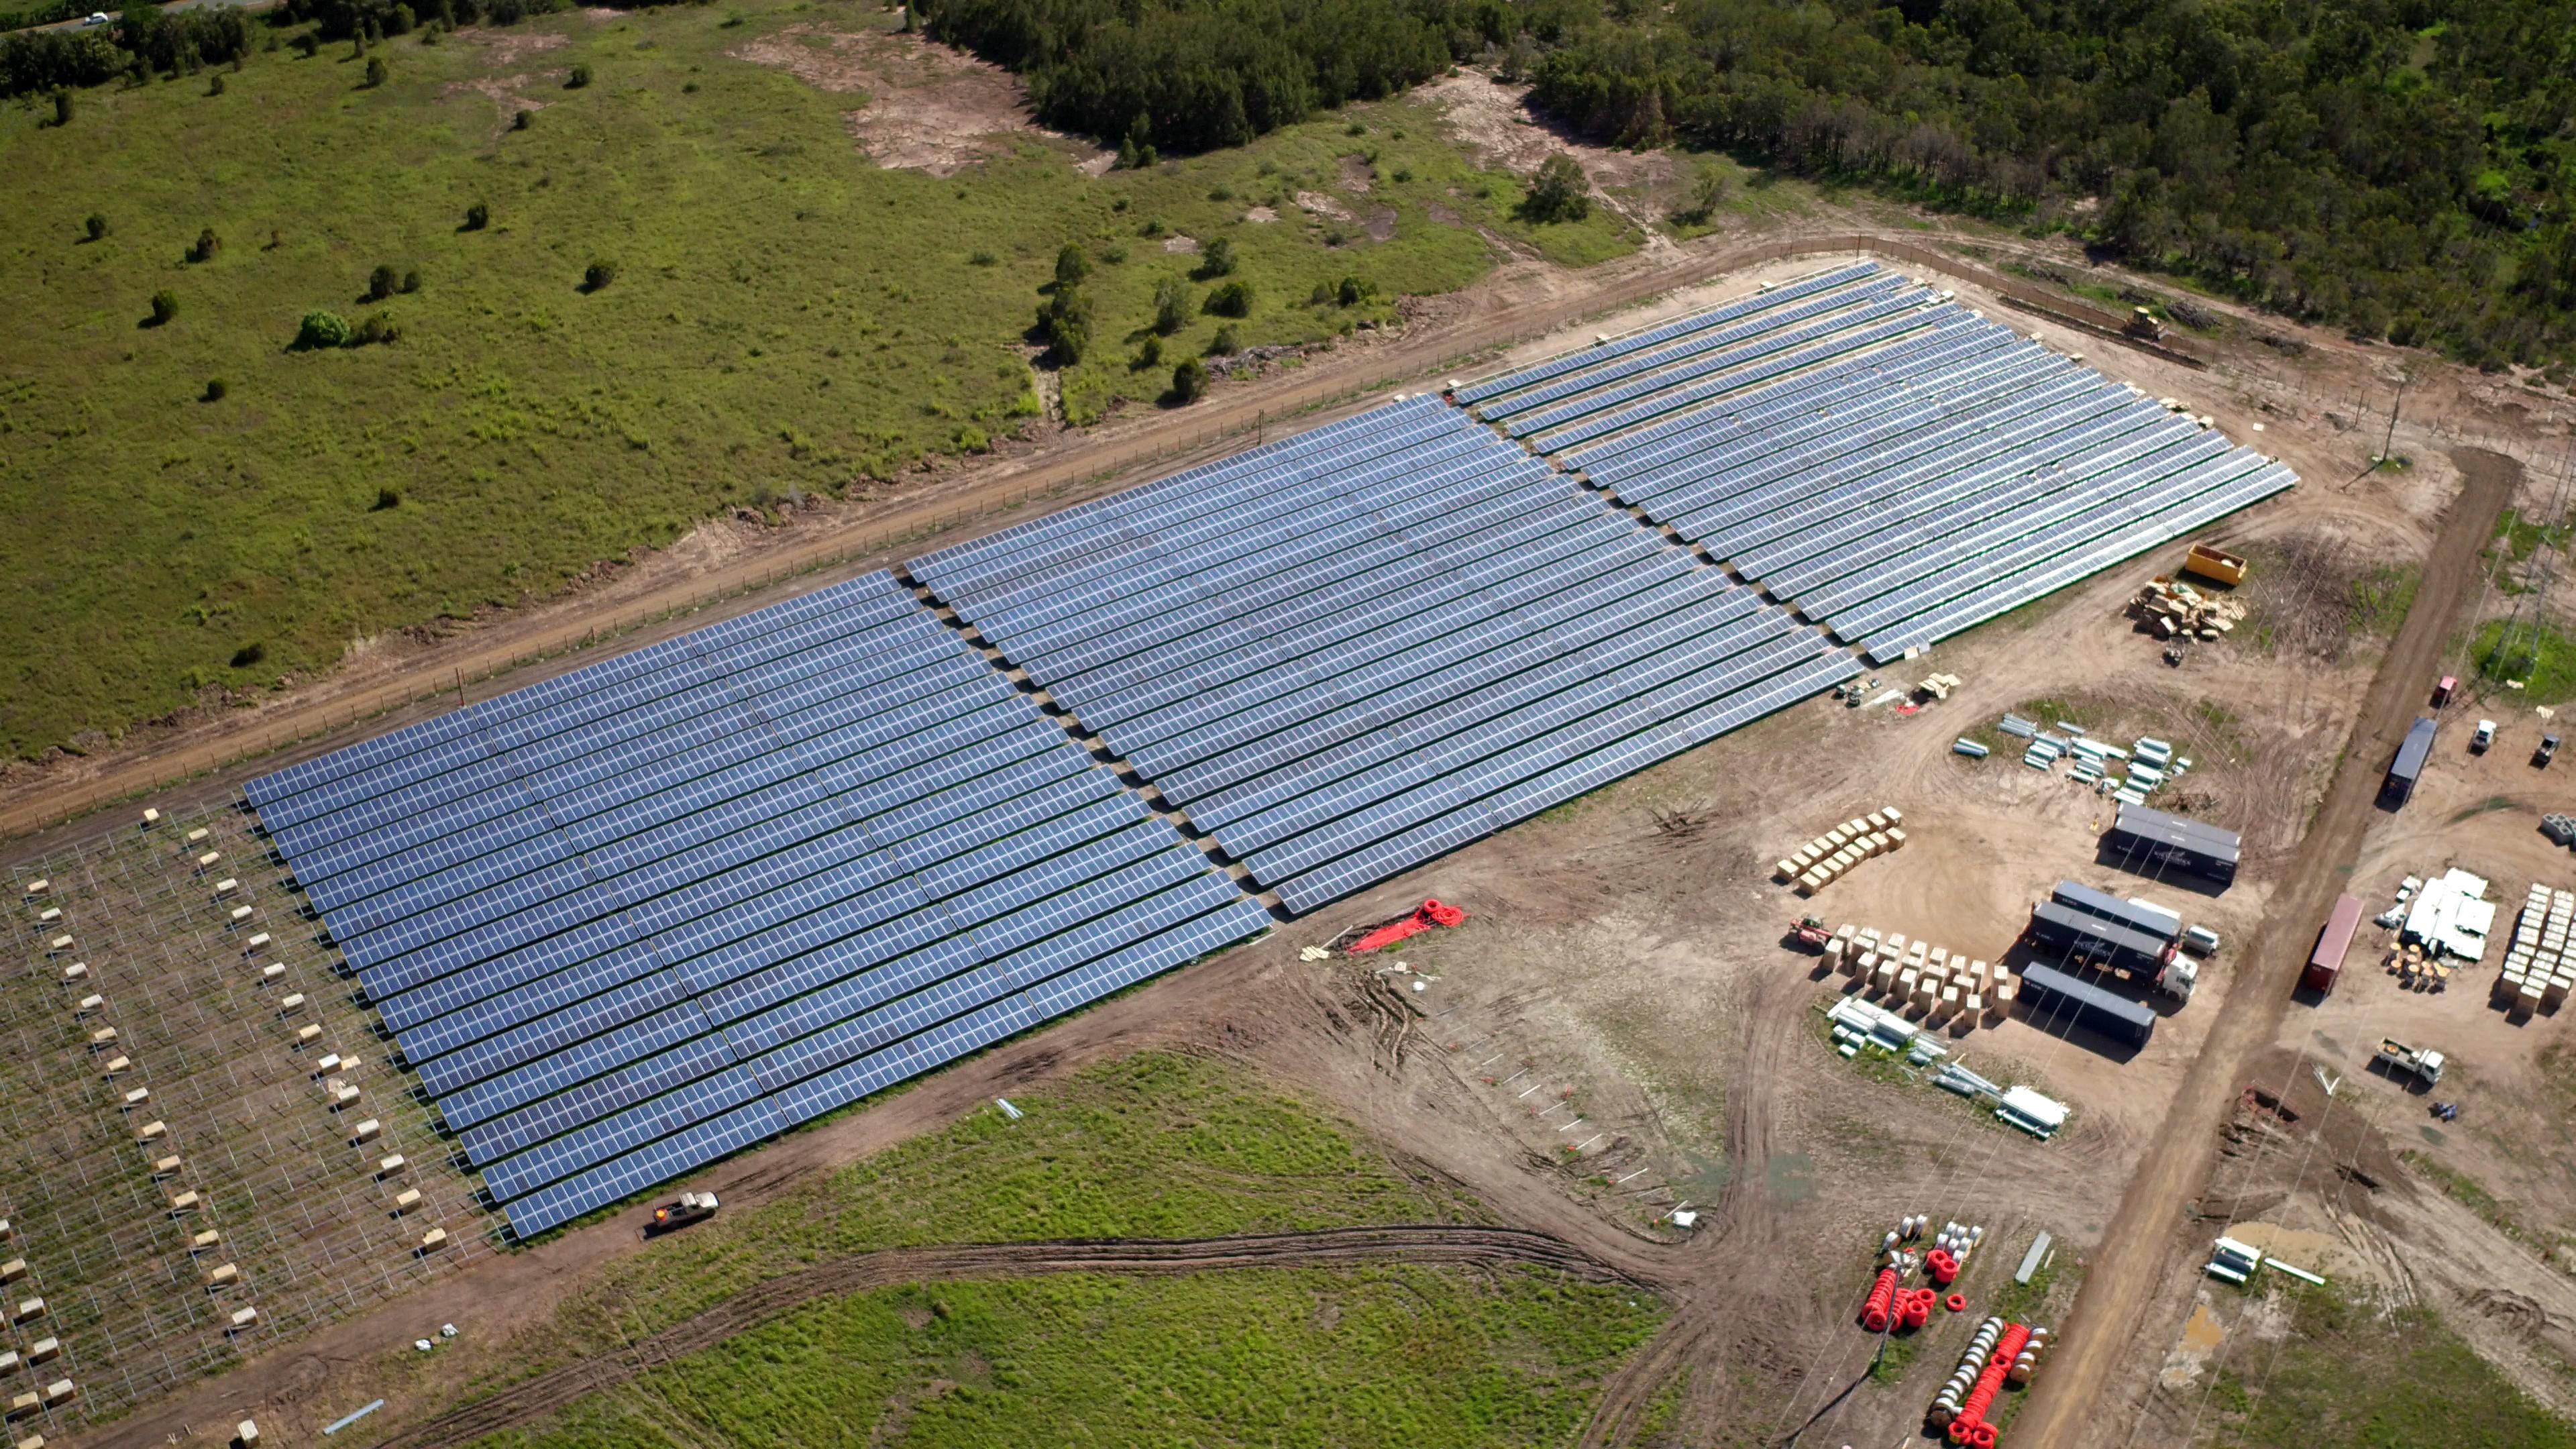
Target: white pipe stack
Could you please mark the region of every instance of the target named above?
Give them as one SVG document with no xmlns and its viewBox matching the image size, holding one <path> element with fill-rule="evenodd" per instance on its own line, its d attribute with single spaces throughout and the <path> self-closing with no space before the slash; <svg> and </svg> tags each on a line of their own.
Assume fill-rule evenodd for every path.
<svg viewBox="0 0 2576 1449">
<path fill-rule="evenodd" d="M 1945 1429 L 1960 1411 L 1964 1399 L 1985 1367 L 2004 1327 L 2001 1317 L 1989 1317 L 1981 1323 L 1955 1371 L 1937 1393 L 1929 1417 L 1929 1421 L 1935 1429 Z"/>
</svg>

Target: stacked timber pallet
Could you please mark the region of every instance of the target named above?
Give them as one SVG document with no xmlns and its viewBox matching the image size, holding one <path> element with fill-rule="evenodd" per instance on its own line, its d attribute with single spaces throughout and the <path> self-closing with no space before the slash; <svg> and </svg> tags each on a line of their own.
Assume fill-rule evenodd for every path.
<svg viewBox="0 0 2576 1449">
<path fill-rule="evenodd" d="M 1846 924 L 1826 944 L 1827 967 L 1860 983 L 1864 994 L 1879 1000 L 1886 1008 L 1963 1030 L 2002 1020 L 2018 990 L 2010 969 L 1895 933 L 1882 934 L 1876 929 Z"/>
<path fill-rule="evenodd" d="M 1901 827 L 1902 811 L 1888 806 L 1879 811 L 1839 824 L 1789 857 L 1776 862 L 1775 879 L 1792 884 L 1800 896 L 1812 896 L 1865 860 L 1903 848 L 1907 835 Z"/>
<path fill-rule="evenodd" d="M 2234 600 L 2207 593 L 2177 579 L 2159 575 L 2150 581 L 2133 600 L 2133 612 L 2153 627 L 2159 638 L 2188 637 L 2211 641 L 2232 630 L 2246 615 L 2245 606 Z"/>
<path fill-rule="evenodd" d="M 2535 883 L 2530 887 L 2492 995 L 2495 1004 L 2506 1008 L 2513 1019 L 2526 1020 L 2538 1010 L 2556 1011 L 2576 982 L 2576 953 L 2567 949 L 2571 917 L 2576 917 L 2576 895 Z"/>
</svg>

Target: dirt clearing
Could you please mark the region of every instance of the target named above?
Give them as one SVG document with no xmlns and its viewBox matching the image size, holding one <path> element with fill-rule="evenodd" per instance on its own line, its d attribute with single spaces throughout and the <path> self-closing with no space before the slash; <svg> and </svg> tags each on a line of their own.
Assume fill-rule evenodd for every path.
<svg viewBox="0 0 2576 1449">
<path fill-rule="evenodd" d="M 865 92 L 868 104 L 844 114 L 845 125 L 863 150 L 883 168 L 920 170 L 937 177 L 950 177 L 966 166 L 1006 152 L 1016 138 L 1038 138 L 1065 148 L 1076 167 L 1098 175 L 1115 156 L 1037 125 L 1031 116 L 1025 87 L 1006 70 L 913 34 L 835 31 L 816 24 L 798 24 L 734 49 L 736 58 L 784 70 L 818 89 L 836 93 Z"/>
</svg>

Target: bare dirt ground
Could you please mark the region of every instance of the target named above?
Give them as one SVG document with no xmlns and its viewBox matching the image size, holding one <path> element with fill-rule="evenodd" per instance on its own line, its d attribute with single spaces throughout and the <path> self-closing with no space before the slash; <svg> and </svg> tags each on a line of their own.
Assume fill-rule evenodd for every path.
<svg viewBox="0 0 2576 1449">
<path fill-rule="evenodd" d="M 2278 1036 L 2281 960 L 2299 955 L 2358 838 L 2346 795 L 2414 703 L 2392 684 L 2430 677 L 2490 518 L 2512 487 L 2504 461 L 2462 451 L 2412 422 L 2397 433 L 2413 470 L 2367 473 L 2358 409 L 2379 357 L 2324 339 L 2301 361 L 2218 348 L 2199 370 L 2002 307 L 1966 263 L 1954 275 L 1965 299 L 2292 462 L 2307 483 L 2211 534 L 2276 563 L 2247 592 L 2274 630 L 2199 649 L 2175 672 L 2123 611 L 2129 593 L 2172 558 L 2142 558 L 1883 674 L 1901 684 L 1937 669 L 1964 677 L 1966 689 L 1911 716 L 1808 702 L 1104 1007 L 945 1072 L 886 1102 L 710 1170 L 702 1183 L 744 1203 L 953 1119 L 993 1095 L 1145 1046 L 1229 1055 L 1346 1114 L 1404 1159 L 1470 1190 L 1494 1216 L 1659 1287 L 1675 1309 L 1667 1329 L 1608 1387 L 1586 1442 L 1631 1442 L 1643 1407 L 1682 1379 L 1679 1439 L 1884 1443 L 1918 1432 L 1924 1399 L 1969 1331 L 1961 1317 L 1926 1332 L 1901 1383 L 1866 1379 L 1874 1342 L 1849 1325 L 1878 1232 L 1908 1210 L 1985 1224 L 1990 1242 L 1963 1285 L 1979 1301 L 1999 1290 L 2034 1231 L 2056 1234 L 2086 1296 L 2015 1440 L 2083 1446 L 2152 1390 L 2158 1356 L 2123 1339 L 2161 1334 L 2190 1312 L 2185 1209 L 2217 1164 L 2241 1089 Z M 1802 909 L 2002 958 L 2030 902 L 2066 875 L 2159 897 L 2236 942 L 2134 1059 L 2019 1018 L 1959 1039 L 1952 1052 L 1986 1075 L 2038 1085 L 2075 1109 L 2069 1129 L 2044 1145 L 2011 1133 L 1942 1092 L 1836 1058 L 1816 1016 L 1840 984 L 1780 939 Z M 526 1252 L 494 1257 L 148 1409 L 91 1441 L 144 1444 L 258 1415 L 288 1437 L 320 1426 L 319 1395 L 384 1394 L 375 1434 L 428 1424 L 460 1384 L 638 1239 L 641 1208 Z M 2102 802 L 2010 759 L 1960 760 L 1951 738 L 2051 700 L 2100 733 L 2163 733 L 2199 759 L 2188 809 L 2247 834 L 2246 873 L 2223 896 L 2118 873 L 2094 857 Z M 1624 304 L 1619 331 L 1821 262 L 1761 249 L 1708 247 L 1568 278 L 1509 268 L 1429 322 L 1346 366 L 1420 377 L 1465 356 L 1555 353 L 1589 334 L 1576 320 Z M 777 533 L 699 576 L 631 570 L 613 604 L 734 591 L 804 554 L 846 577 L 896 552 L 846 553 L 851 528 L 913 526 L 1015 497 L 1086 497 L 1113 451 L 1090 438 Z M 1767 879 L 1771 861 L 1833 822 L 1891 803 L 1904 808 L 1914 841 L 1804 904 Z M 1296 949 L 1429 896 L 1465 905 L 1472 922 L 1400 953 L 1425 989 L 1398 993 L 1342 960 L 1301 961 Z M 1287 414 L 1348 386 L 1352 371 L 1324 368 L 1250 385 L 1191 415 L 1145 419 L 1123 441 L 1204 430 L 1180 450 L 1223 449 L 1226 426 Z M 544 626 L 502 619 L 433 650 L 386 658 L 369 683 L 389 705 L 423 676 L 500 669 Z M 2411 628 L 2392 645 L 2353 637 L 2346 602 L 2360 567 L 2435 554 Z M 2427 421 L 2520 429 L 2469 380 L 2421 381 Z M 227 740 L 202 738 L 112 764 L 146 780 L 194 747 L 212 765 Z M 406 1345 L 442 1320 L 468 1329 L 435 1372 L 414 1363 Z M 2299 1234 L 2333 1226 L 2249 1195 L 2240 1217 Z M 311 729 L 364 701 L 351 688 L 299 701 Z M 2533 1295 L 2540 1318 L 2490 1297 L 2496 1323 L 2552 1322 L 2556 1304 Z M 2468 1254 L 2413 1272 L 2468 1284 L 2483 1260 Z M 2419 1229 L 2440 1228 L 2457 1204 L 2421 1193 Z M 2336 1233 L 2359 1262 L 2391 1258 L 2377 1238 Z M 605 611 L 596 599 L 533 614 L 550 624 Z M 654 626 L 671 633 L 753 604 L 748 600 Z M 239 772 L 196 788 L 227 795 Z"/>
<path fill-rule="evenodd" d="M 918 170 L 948 178 L 967 166 L 1009 150 L 1015 139 L 1041 138 L 1066 150 L 1073 164 L 1095 175 L 1114 162 L 1115 154 L 1036 125 L 1023 84 L 1002 68 L 914 34 L 834 31 L 820 25 L 795 25 L 732 51 L 737 58 L 785 70 L 821 90 L 866 93 L 868 104 L 845 114 L 844 121 L 857 143 L 881 168 Z"/>
<path fill-rule="evenodd" d="M 1635 152 L 1585 143 L 1527 106 L 1528 86 L 1505 84 L 1480 71 L 1464 70 L 1420 88 L 1415 94 L 1441 108 L 1456 139 L 1485 167 L 1527 176 L 1551 155 L 1567 155 L 1583 167 L 1595 200 L 1638 226 L 1650 251 L 1673 251 L 1676 245 L 1655 225 L 1654 200 L 1658 191 L 1671 185 L 1679 173 L 1670 153 L 1660 150 Z"/>
</svg>

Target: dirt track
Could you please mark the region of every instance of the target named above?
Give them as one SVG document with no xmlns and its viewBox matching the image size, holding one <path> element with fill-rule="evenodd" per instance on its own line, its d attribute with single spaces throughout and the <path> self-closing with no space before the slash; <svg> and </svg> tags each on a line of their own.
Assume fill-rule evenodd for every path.
<svg viewBox="0 0 2576 1449">
<path fill-rule="evenodd" d="M 2031 1402 L 2015 1427 L 2015 1440 L 2044 1449 L 2086 1449 L 2101 1442 L 2099 1417 L 2111 1377 L 2137 1352 L 2149 1305 L 2175 1263 L 2185 1209 L 2208 1183 L 2224 1120 L 2238 1098 L 2248 1066 L 2276 1037 L 2307 952 L 2362 847 L 2383 770 L 2427 694 L 2463 603 L 2479 580 L 2479 557 L 2521 478 L 2521 465 L 2498 454 L 2462 448 L 2451 455 L 2466 478 L 2429 556 L 2411 612 L 2376 673 L 2342 761 L 2293 867 L 2275 895 L 2276 907 L 2219 1009 L 2217 1023 L 2126 1190 L 2052 1357 L 2053 1369 L 2035 1381 Z"/>
<path fill-rule="evenodd" d="M 776 602 L 774 586 L 828 569 L 805 586 L 883 566 L 945 529 L 949 544 L 1032 515 L 1011 511 L 1037 498 L 1053 508 L 1236 448 L 1239 435 L 1343 402 L 1352 409 L 1375 401 L 1375 392 L 1466 363 L 1484 353 L 1770 261 L 1795 256 L 1868 251 L 1904 265 L 1935 267 L 2090 327 L 2115 321 L 2089 307 L 1902 238 L 1838 232 L 1662 255 L 1635 266 L 1597 268 L 1557 295 L 1412 329 L 1395 342 L 1337 366 L 1330 360 L 1225 394 L 1203 405 L 1158 414 L 1110 436 L 1076 435 L 1065 444 L 968 475 L 959 486 L 861 515 L 803 541 L 671 580 L 641 596 L 579 600 L 430 649 L 358 688 L 323 685 L 279 703 L 97 761 L 27 772 L 0 802 L 0 839 L 24 836 L 154 790 L 260 757 L 272 769 L 475 698 L 497 694 L 586 663 L 586 645 L 620 636 L 639 644 Z"/>
<path fill-rule="evenodd" d="M 385 1441 L 383 1449 L 421 1449 L 469 1442 L 524 1423 L 663 1364 L 716 1345 L 817 1299 L 909 1283 L 965 1279 L 1005 1279 L 1052 1273 L 1162 1274 L 1254 1268 L 1322 1267 L 1385 1261 L 1421 1264 L 1523 1264 L 1551 1269 L 1596 1282 L 1636 1283 L 1633 1277 L 1548 1234 L 1520 1230 L 1430 1225 L 1196 1240 L 1101 1242 L 1041 1242 L 896 1249 L 854 1257 L 765 1282 L 615 1354 L 586 1359 L 530 1380 Z"/>
</svg>

